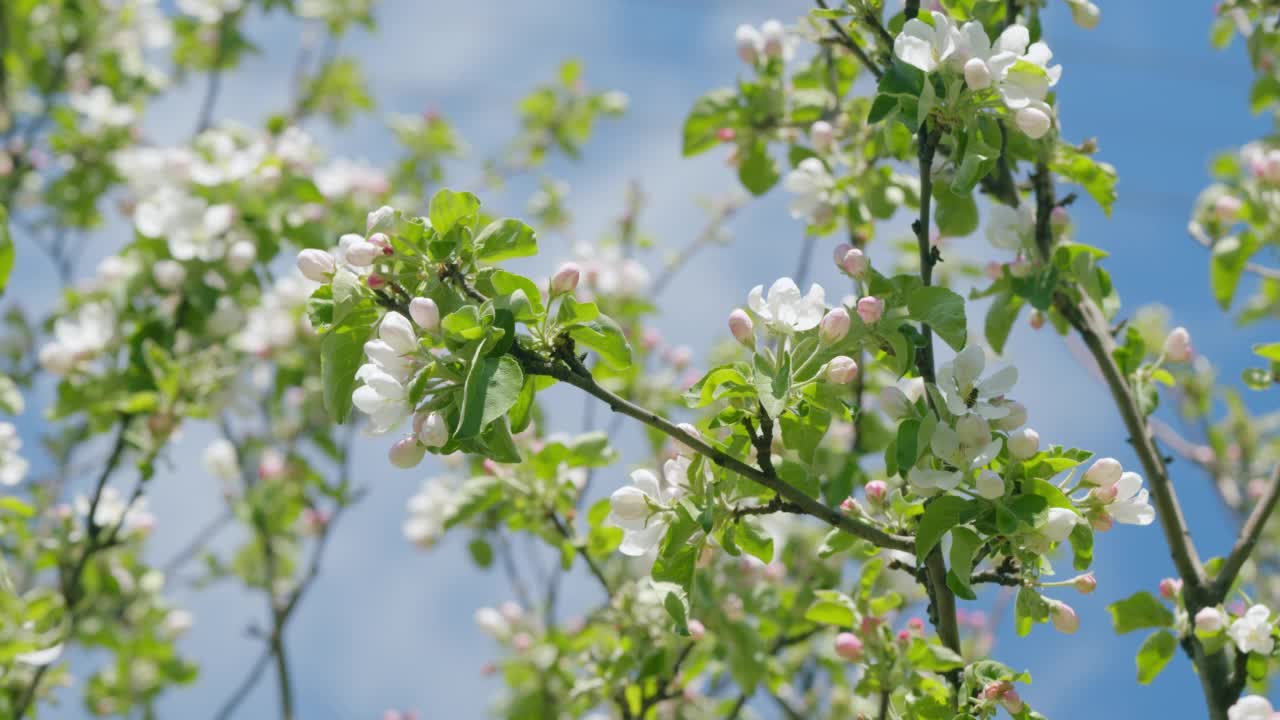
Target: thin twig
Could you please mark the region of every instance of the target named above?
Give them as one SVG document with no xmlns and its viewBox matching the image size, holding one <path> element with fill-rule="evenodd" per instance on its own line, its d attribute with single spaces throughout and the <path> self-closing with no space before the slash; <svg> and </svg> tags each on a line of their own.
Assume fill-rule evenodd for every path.
<svg viewBox="0 0 1280 720">
<path fill-rule="evenodd" d="M 842 46 L 850 50 L 867 69 L 878 79 L 883 75 L 883 71 L 870 57 L 852 36 L 843 28 L 839 22 L 833 19 L 828 19 L 828 24 L 835 32 L 838 40 Z M 824 0 L 814 0 L 822 9 L 829 9 L 828 3 Z"/>
</svg>

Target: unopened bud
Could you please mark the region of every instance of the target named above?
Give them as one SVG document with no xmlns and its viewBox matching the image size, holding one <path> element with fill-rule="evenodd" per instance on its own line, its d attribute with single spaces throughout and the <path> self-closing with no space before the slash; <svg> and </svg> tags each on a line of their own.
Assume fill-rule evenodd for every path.
<svg viewBox="0 0 1280 720">
<path fill-rule="evenodd" d="M 849 314 L 843 307 L 837 307 L 826 314 L 820 322 L 819 331 L 819 339 L 824 344 L 834 344 L 845 338 L 849 330 L 851 321 Z"/>
<path fill-rule="evenodd" d="M 834 145 L 835 134 L 833 126 L 828 122 L 824 120 L 819 120 L 814 122 L 810 129 L 810 136 L 815 149 L 821 153 L 829 152 Z"/>
<path fill-rule="evenodd" d="M 687 624 L 688 629 L 691 639 L 695 641 L 701 640 L 705 635 L 706 629 L 703 623 L 696 619 L 690 619 Z"/>
<path fill-rule="evenodd" d="M 1079 619 L 1074 609 L 1065 603 L 1060 601 L 1052 601 L 1050 607 L 1050 615 L 1053 626 L 1060 632 L 1067 634 L 1074 634 L 1079 628 Z"/>
<path fill-rule="evenodd" d="M 1033 140 L 1043 137 L 1048 131 L 1052 125 L 1052 120 L 1048 113 L 1038 107 L 1025 107 L 1015 112 L 1015 122 L 1020 130 Z"/>
<path fill-rule="evenodd" d="M 439 329 L 440 317 L 439 309 L 434 300 L 426 297 L 415 297 L 409 304 L 410 315 L 414 322 L 422 329 L 428 332 L 434 332 Z"/>
<path fill-rule="evenodd" d="M 326 251 L 315 249 L 305 249 L 299 253 L 297 260 L 297 267 L 306 278 L 319 283 L 327 283 L 334 272 L 336 267 L 335 261 L 332 255 Z"/>
<path fill-rule="evenodd" d="M 1168 335 L 1164 344 L 1164 353 L 1167 360 L 1178 363 L 1188 362 L 1192 358 L 1194 353 L 1189 332 L 1183 327 L 1179 326 L 1174 328 Z"/>
<path fill-rule="evenodd" d="M 1097 27 L 1100 21 L 1100 10 L 1097 5 L 1089 0 L 1071 0 L 1069 5 L 1073 20 L 1081 29 L 1091 30 Z"/>
<path fill-rule="evenodd" d="M 771 19 L 763 23 L 761 27 L 761 34 L 763 41 L 763 48 L 766 55 L 772 58 L 779 58 L 783 56 L 785 48 L 785 30 L 781 22 Z"/>
<path fill-rule="evenodd" d="M 246 240 L 241 240 L 232 244 L 227 253 L 226 260 L 229 269 L 235 274 L 243 273 L 251 267 L 257 258 L 257 251 L 254 244 Z"/>
<path fill-rule="evenodd" d="M 350 244 L 347 248 L 345 254 L 346 261 L 350 264 L 357 267 L 366 267 L 370 265 L 382 254 L 381 249 L 369 242 L 361 240 Z"/>
<path fill-rule="evenodd" d="M 1098 584 L 1096 578 L 1092 572 L 1078 576 L 1073 579 L 1073 587 L 1082 594 L 1090 594 L 1096 590 Z"/>
<path fill-rule="evenodd" d="M 1098 532 L 1105 532 L 1111 530 L 1114 526 L 1114 518 L 1109 514 L 1105 512 L 1099 512 L 1092 515 L 1088 518 L 1092 529 Z"/>
<path fill-rule="evenodd" d="M 754 65 L 762 48 L 763 40 L 758 30 L 752 26 L 744 24 L 737 28 L 735 34 L 735 43 L 738 56 L 743 62 Z"/>
<path fill-rule="evenodd" d="M 442 446 L 449 441 L 449 429 L 443 416 L 437 412 L 421 413 L 415 418 L 414 428 L 417 439 L 426 447 L 433 448 Z"/>
<path fill-rule="evenodd" d="M 863 279 L 870 266 L 868 258 L 864 252 L 857 248 L 850 248 L 839 261 L 840 268 L 847 274 L 856 279 Z"/>
<path fill-rule="evenodd" d="M 755 348 L 755 339 L 753 322 L 748 314 L 743 309 L 735 309 L 729 314 L 728 321 L 729 328 L 734 338 L 743 345 L 749 348 Z"/>
<path fill-rule="evenodd" d="M 1035 430 L 1027 428 L 1011 432 L 1008 439 L 1008 446 L 1010 454 L 1017 460 L 1025 460 L 1030 458 L 1038 452 L 1040 439 L 1038 434 Z"/>
<path fill-rule="evenodd" d="M 1019 696 L 1016 690 L 1010 688 L 1001 697 L 1000 701 L 1005 710 L 1012 715 L 1016 715 L 1024 710 L 1024 705 Z"/>
<path fill-rule="evenodd" d="M 1229 195 L 1223 195 L 1216 200 L 1213 207 L 1215 215 L 1220 222 L 1229 225 L 1234 224 L 1238 217 L 1243 203 L 1236 197 Z"/>
<path fill-rule="evenodd" d="M 825 374 L 828 381 L 838 385 L 843 385 L 852 382 L 858 373 L 858 367 L 856 362 L 852 358 L 845 356 L 837 356 L 828 362 L 825 370 Z"/>
<path fill-rule="evenodd" d="M 424 457 L 427 448 L 420 444 L 414 436 L 408 436 L 397 441 L 390 449 L 389 456 L 391 463 L 397 467 L 406 469 L 416 467 Z"/>
<path fill-rule="evenodd" d="M 551 278 L 550 285 L 550 291 L 552 295 L 559 295 L 573 292 L 579 284 L 581 274 L 581 270 L 577 264 L 570 262 L 562 265 Z"/>
<path fill-rule="evenodd" d="M 166 259 L 156 262 L 152 268 L 153 276 L 158 286 L 167 290 L 175 290 L 183 284 L 186 276 L 186 271 L 182 264 L 173 260 Z"/>
<path fill-rule="evenodd" d="M 384 233 L 379 232 L 373 234 L 368 237 L 367 241 L 374 246 L 379 249 L 382 255 L 390 255 L 394 254 L 394 249 L 388 236 Z"/>
<path fill-rule="evenodd" d="M 1195 631 L 1198 636 L 1208 637 L 1219 634 L 1226 626 L 1228 618 L 1223 610 L 1217 607 L 1206 607 L 1198 611 L 1194 619 Z"/>
<path fill-rule="evenodd" d="M 730 127 L 723 127 L 718 129 L 716 134 L 719 141 L 726 143 L 733 142 L 736 138 L 737 134 L 735 129 Z"/>
<path fill-rule="evenodd" d="M 872 296 L 867 296 L 858 300 L 857 307 L 857 313 L 862 321 L 866 324 L 870 325 L 879 321 L 883 315 L 885 305 L 882 299 Z"/>
<path fill-rule="evenodd" d="M 862 642 L 854 633 L 842 632 L 837 635 L 834 643 L 836 654 L 847 661 L 856 662 L 860 660 L 862 656 L 864 647 Z"/>
<path fill-rule="evenodd" d="M 1159 593 L 1165 600 L 1174 600 L 1180 594 L 1182 587 L 1182 583 L 1181 579 L 1175 578 L 1163 578 L 1159 584 Z"/>
<path fill-rule="evenodd" d="M 972 58 L 965 63 L 963 70 L 966 83 L 971 90 L 981 90 L 990 87 L 992 80 L 992 75 L 989 66 L 985 60 L 978 58 Z"/>
<path fill-rule="evenodd" d="M 395 210 L 388 206 L 383 206 L 367 214 L 366 234 L 372 234 L 378 232 L 384 232 L 391 229 L 394 223 L 395 214 Z"/>
<path fill-rule="evenodd" d="M 1123 473 L 1123 467 L 1119 461 L 1109 456 L 1096 460 L 1084 474 L 1081 479 L 1081 483 L 1102 487 L 1110 487 L 1117 483 Z"/>
<path fill-rule="evenodd" d="M 1005 483 L 1002 477 L 996 472 L 989 470 L 983 470 L 977 475 L 976 484 L 977 493 L 982 497 L 988 499 L 996 499 L 1002 497 L 1005 491 Z"/>
<path fill-rule="evenodd" d="M 387 281 L 381 274 L 373 273 L 366 278 L 366 283 L 369 288 L 373 290 L 378 290 L 386 287 Z"/>
<path fill-rule="evenodd" d="M 881 504 L 885 501 L 888 491 L 888 486 L 886 482 L 882 480 L 872 480 L 867 483 L 865 487 L 865 492 L 868 502 L 877 505 Z"/>
<path fill-rule="evenodd" d="M 1045 314 L 1039 310 L 1033 310 L 1029 315 L 1029 325 L 1035 330 L 1040 330 L 1045 324 Z"/>
</svg>

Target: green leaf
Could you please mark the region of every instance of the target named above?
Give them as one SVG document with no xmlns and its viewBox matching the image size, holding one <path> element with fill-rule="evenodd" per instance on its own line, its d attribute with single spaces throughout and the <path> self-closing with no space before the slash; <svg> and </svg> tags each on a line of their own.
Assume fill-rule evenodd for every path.
<svg viewBox="0 0 1280 720">
<path fill-rule="evenodd" d="M 1259 356 L 1274 362 L 1280 362 L 1280 343 L 1268 343 L 1264 344 L 1255 344 L 1252 348 L 1253 353 Z"/>
<path fill-rule="evenodd" d="M 1093 530 L 1087 523 L 1079 523 L 1072 529 L 1069 539 L 1073 552 L 1073 567 L 1077 570 L 1082 571 L 1088 569 L 1092 563 L 1094 539 Z"/>
<path fill-rule="evenodd" d="M 335 423 L 342 424 L 350 414 L 352 403 L 352 393 L 355 387 L 355 373 L 364 361 L 364 344 L 373 335 L 377 312 L 370 306 L 365 306 L 362 310 L 354 312 L 348 318 L 350 322 L 334 329 L 324 335 L 321 344 L 321 371 L 323 386 L 323 405 Z"/>
<path fill-rule="evenodd" d="M 762 195 L 772 188 L 780 178 L 776 163 L 768 151 L 768 144 L 761 140 L 757 140 L 751 147 L 739 164 L 738 170 L 739 178 L 744 187 L 754 195 Z"/>
<path fill-rule="evenodd" d="M 465 381 L 461 414 L 454 438 L 460 440 L 474 437 L 492 421 L 502 416 L 516 404 L 524 383 L 523 373 L 517 361 L 508 355 L 497 357 L 480 357 L 481 345 Z"/>
<path fill-rule="evenodd" d="M 768 564 L 772 562 L 774 555 L 774 542 L 772 536 L 763 530 L 756 518 L 747 517 L 738 523 L 735 539 L 737 543 L 742 550 Z"/>
<path fill-rule="evenodd" d="M 1002 353 L 1013 326 L 1016 321 L 1025 302 L 1023 298 L 1007 291 L 998 296 L 992 301 L 985 319 L 984 329 L 987 340 L 996 354 Z"/>
<path fill-rule="evenodd" d="M 491 222 L 474 240 L 476 256 L 479 261 L 494 262 L 514 258 L 532 256 L 537 253 L 537 245 L 534 230 L 521 221 L 509 217 Z"/>
<path fill-rule="evenodd" d="M 1216 301 L 1224 309 L 1229 309 L 1237 286 L 1250 257 L 1259 249 L 1259 242 L 1251 232 L 1237 236 L 1231 236 L 1221 239 L 1213 246 L 1210 273 L 1211 288 Z"/>
<path fill-rule="evenodd" d="M 439 191 L 431 198 L 429 209 L 429 217 L 432 227 L 439 236 L 444 236 L 462 221 L 475 216 L 480 207 L 480 202 L 476 196 L 469 192 L 458 193 L 446 188 Z"/>
<path fill-rule="evenodd" d="M 616 370 L 623 370 L 630 366 L 632 351 L 623 331 L 612 318 L 602 315 L 595 320 L 572 327 L 569 333 L 576 343 L 596 352 L 607 365 Z"/>
<path fill-rule="evenodd" d="M 0 206 L 0 294 L 4 294 L 15 262 L 15 248 L 9 228 L 8 221 L 8 214 L 4 206 Z"/>
<path fill-rule="evenodd" d="M 940 541 L 945 534 L 954 527 L 971 519 L 976 513 L 975 502 L 951 495 L 942 495 L 927 502 L 917 530 L 916 541 L 916 553 L 921 562 Z"/>
<path fill-rule="evenodd" d="M 1099 162 L 1068 144 L 1059 142 L 1055 149 L 1055 154 L 1050 166 L 1053 171 L 1070 181 L 1080 185 L 1102 208 L 1107 216 L 1111 216 L 1112 208 L 1117 198 L 1116 187 L 1117 176 L 1115 168 L 1108 164 Z"/>
<path fill-rule="evenodd" d="M 856 621 L 856 612 L 853 600 L 839 591 L 821 589 L 814 591 L 815 599 L 805 613 L 805 619 L 811 622 L 847 628 L 852 628 Z"/>
<path fill-rule="evenodd" d="M 954 193 L 945 183 L 934 186 L 934 198 L 936 202 L 934 217 L 940 234 L 950 237 L 963 237 L 972 233 L 978 228 L 979 218 L 977 206 L 971 193 Z"/>
<path fill-rule="evenodd" d="M 490 544 L 483 538 L 474 538 L 468 545 L 468 549 L 473 561 L 478 567 L 487 568 L 491 566 L 493 559 L 493 550 Z"/>
<path fill-rule="evenodd" d="M 967 329 L 963 298 L 948 288 L 933 286 L 925 286 L 913 290 L 908 299 L 908 310 L 913 318 L 930 326 L 937 335 L 956 351 L 961 350 L 967 341 Z"/>
<path fill-rule="evenodd" d="M 957 596 L 967 600 L 976 600 L 976 595 L 971 586 L 970 582 L 973 566 L 973 559 L 976 552 L 983 542 L 976 532 L 964 526 L 958 526 L 952 529 L 952 542 L 949 554 L 950 562 L 950 568 L 947 575 L 947 584 Z"/>
<path fill-rule="evenodd" d="M 1034 624 L 1046 622 L 1049 618 L 1049 605 L 1035 589 L 1023 586 L 1019 591 L 1015 601 L 1015 626 L 1018 636 L 1027 636 Z"/>
<path fill-rule="evenodd" d="M 1173 634 L 1167 631 L 1160 631 L 1149 636 L 1140 647 L 1136 657 L 1137 677 L 1140 684 L 1149 684 L 1164 668 L 1175 654 L 1177 647 L 1177 641 Z"/>
<path fill-rule="evenodd" d="M 719 144 L 718 132 L 721 128 L 733 126 L 733 111 L 737 102 L 737 93 L 732 89 L 718 89 L 707 94 L 697 100 L 685 122 L 683 129 L 682 154 L 687 157 L 701 153 Z"/>
<path fill-rule="evenodd" d="M 1109 605 L 1107 609 L 1112 616 L 1114 629 L 1117 634 L 1125 634 L 1138 629 L 1171 627 L 1174 622 L 1173 613 L 1162 603 L 1147 591 L 1141 591 L 1125 599 Z"/>
<path fill-rule="evenodd" d="M 666 593 L 664 600 L 664 607 L 675 623 L 677 632 L 682 635 L 688 635 L 687 617 L 688 613 L 687 602 L 687 594 L 673 590 Z"/>
</svg>

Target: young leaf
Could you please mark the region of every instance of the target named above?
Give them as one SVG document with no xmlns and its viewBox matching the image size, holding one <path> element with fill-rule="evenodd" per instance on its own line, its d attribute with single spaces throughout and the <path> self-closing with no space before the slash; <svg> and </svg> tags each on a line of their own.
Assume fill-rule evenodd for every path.
<svg viewBox="0 0 1280 720">
<path fill-rule="evenodd" d="M 1172 612 L 1149 592 L 1141 591 L 1124 600 L 1119 601 L 1108 606 L 1108 610 L 1112 616 L 1114 629 L 1117 634 L 1125 634 L 1134 630 L 1146 628 L 1164 628 L 1173 626 L 1174 618 Z"/>
</svg>

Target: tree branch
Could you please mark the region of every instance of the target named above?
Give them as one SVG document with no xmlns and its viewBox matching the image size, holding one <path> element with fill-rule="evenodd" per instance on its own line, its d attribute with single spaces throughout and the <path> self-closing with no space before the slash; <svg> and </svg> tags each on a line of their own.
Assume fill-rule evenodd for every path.
<svg viewBox="0 0 1280 720">
<path fill-rule="evenodd" d="M 1272 472 L 1266 491 L 1246 520 L 1232 549 L 1223 564 L 1209 592 L 1209 599 L 1215 603 L 1224 601 L 1244 563 L 1248 558 L 1256 545 L 1267 522 L 1280 499 L 1280 463 Z"/>
<path fill-rule="evenodd" d="M 837 20 L 827 19 L 828 24 L 836 34 L 836 40 L 844 47 L 850 50 L 867 69 L 878 79 L 883 75 L 883 70 L 877 65 L 857 42 L 841 25 Z M 829 9 L 828 3 L 824 0 L 814 0 L 822 9 Z"/>
</svg>

